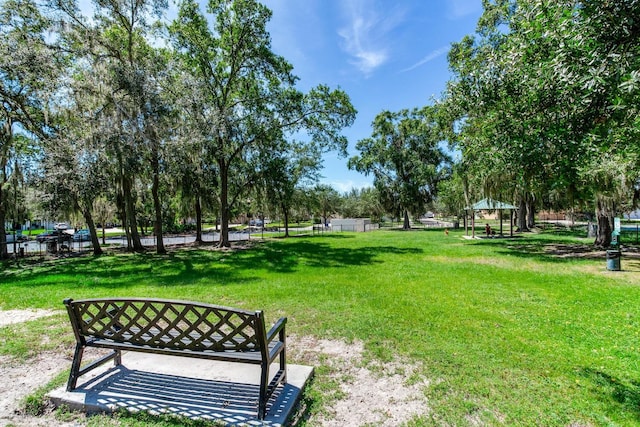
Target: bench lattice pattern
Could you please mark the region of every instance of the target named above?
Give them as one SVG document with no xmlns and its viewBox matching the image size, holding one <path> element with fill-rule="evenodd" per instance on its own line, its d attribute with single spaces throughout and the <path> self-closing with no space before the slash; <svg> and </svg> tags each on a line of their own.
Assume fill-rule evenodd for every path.
<svg viewBox="0 0 640 427">
<path fill-rule="evenodd" d="M 255 330 L 255 312 L 230 311 L 220 307 L 195 305 L 187 303 L 174 303 L 124 300 L 120 301 L 81 302 L 76 305 L 79 317 L 83 320 L 81 324 L 81 334 L 137 345 L 163 348 L 167 347 L 199 351 L 249 351 L 256 350 L 258 346 Z"/>
</svg>

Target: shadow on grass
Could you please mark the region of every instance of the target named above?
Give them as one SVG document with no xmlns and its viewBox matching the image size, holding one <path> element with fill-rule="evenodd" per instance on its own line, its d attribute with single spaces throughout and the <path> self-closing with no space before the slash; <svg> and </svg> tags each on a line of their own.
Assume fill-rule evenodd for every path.
<svg viewBox="0 0 640 427">
<path fill-rule="evenodd" d="M 595 247 L 592 243 L 583 243 L 578 241 L 570 235 L 564 236 L 553 234 L 518 234 L 516 238 L 483 239 L 475 244 L 487 245 L 495 248 L 496 252 L 511 256 L 534 259 L 541 262 L 562 263 L 568 260 L 605 260 L 605 254 L 603 249 Z M 636 248 L 631 251 L 637 252 Z"/>
<path fill-rule="evenodd" d="M 625 412 L 630 413 L 635 419 L 640 421 L 640 381 L 636 380 L 630 380 L 624 381 L 599 370 L 591 368 L 584 368 L 579 372 L 581 376 L 585 377 L 595 386 L 592 390 L 593 393 L 600 395 L 603 401 L 611 401 L 615 402 L 623 407 Z"/>
<path fill-rule="evenodd" d="M 383 254 L 416 254 L 424 252 L 421 248 L 398 248 L 390 246 L 342 247 L 332 244 L 330 240 L 343 240 L 349 236 L 331 236 L 320 239 L 301 239 L 293 238 L 253 244 L 248 250 L 216 251 L 209 247 L 180 249 L 174 250 L 165 255 L 160 255 L 150 252 L 134 254 L 128 253 L 106 255 L 98 257 L 88 256 L 50 260 L 0 272 L 0 279 L 7 278 L 34 286 L 61 283 L 69 284 L 70 277 L 77 279 L 82 286 L 109 288 L 119 288 L 149 282 L 159 286 L 175 286 L 214 282 L 218 285 L 249 283 L 262 280 L 261 270 L 282 273 L 293 273 L 301 266 L 316 268 L 359 266 L 383 262 Z"/>
<path fill-rule="evenodd" d="M 389 246 L 350 247 L 346 248 L 336 247 L 328 243 L 311 239 L 290 240 L 285 244 L 280 245 L 275 243 L 265 244 L 243 254 L 234 260 L 234 265 L 240 268 L 261 268 L 284 273 L 293 271 L 301 264 L 312 267 L 341 267 L 360 266 L 382 262 L 379 257 L 384 254 L 414 254 L 424 252 L 419 248 L 400 248 Z"/>
</svg>

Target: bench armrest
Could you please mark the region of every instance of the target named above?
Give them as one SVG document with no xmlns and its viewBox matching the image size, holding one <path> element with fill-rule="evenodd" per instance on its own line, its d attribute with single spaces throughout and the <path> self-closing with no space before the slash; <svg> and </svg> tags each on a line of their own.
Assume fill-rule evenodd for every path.
<svg viewBox="0 0 640 427">
<path fill-rule="evenodd" d="M 285 326 L 287 321 L 287 317 L 282 317 L 275 323 L 267 333 L 267 341 L 268 343 L 272 341 L 273 339 L 279 332 L 284 331 Z"/>
</svg>

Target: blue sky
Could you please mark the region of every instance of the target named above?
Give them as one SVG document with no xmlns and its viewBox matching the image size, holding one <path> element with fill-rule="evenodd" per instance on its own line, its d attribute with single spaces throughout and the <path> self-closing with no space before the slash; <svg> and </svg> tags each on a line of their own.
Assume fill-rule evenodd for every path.
<svg viewBox="0 0 640 427">
<path fill-rule="evenodd" d="M 349 138 L 349 157 L 357 154 L 354 144 L 371 135 L 371 124 L 376 115 L 384 110 L 396 111 L 406 108 L 421 107 L 440 97 L 450 76 L 447 61 L 447 53 L 451 43 L 459 41 L 466 35 L 473 33 L 482 10 L 482 0 L 262 0 L 274 13 L 268 28 L 271 34 L 273 50 L 294 65 L 294 72 L 300 79 L 298 86 L 302 90 L 307 90 L 319 84 L 326 84 L 333 88 L 339 87 L 347 93 L 358 112 L 354 125 L 343 132 Z M 347 169 L 347 158 L 339 158 L 335 152 L 325 155 L 322 182 L 330 185 L 341 193 L 372 185 L 372 178 Z M 81 9 L 91 16 L 92 7 L 90 0 L 80 0 Z M 176 1 L 170 1 L 169 18 L 174 18 L 176 11 Z"/>
<path fill-rule="evenodd" d="M 377 114 L 384 110 L 394 111 L 423 106 L 440 97 L 450 76 L 447 61 L 447 52 L 452 42 L 460 41 L 464 35 L 472 34 L 482 10 L 481 0 L 263 0 L 274 13 L 268 28 L 271 34 L 273 50 L 293 64 L 295 74 L 300 77 L 299 88 L 305 90 L 322 83 L 341 88 L 349 95 L 358 115 L 353 126 L 343 132 L 349 139 L 349 156 L 356 155 L 355 146 L 357 141 L 371 135 L 371 123 Z M 325 158 L 322 182 L 332 185 L 339 192 L 372 185 L 372 178 L 350 170 L 346 166 L 347 159 L 338 157 L 336 153 L 329 153 Z"/>
</svg>

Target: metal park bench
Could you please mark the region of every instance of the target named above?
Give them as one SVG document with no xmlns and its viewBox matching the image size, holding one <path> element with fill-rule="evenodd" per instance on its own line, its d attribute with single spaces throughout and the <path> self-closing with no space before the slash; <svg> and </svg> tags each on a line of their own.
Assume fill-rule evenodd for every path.
<svg viewBox="0 0 640 427">
<path fill-rule="evenodd" d="M 157 299 L 113 298 L 109 299 L 64 300 L 76 339 L 76 347 L 66 391 L 75 390 L 79 377 L 110 360 L 114 360 L 115 365 L 121 365 L 121 351 L 133 351 L 261 365 L 260 389 L 257 414 L 259 419 L 264 419 L 269 398 L 280 383 L 286 383 L 285 336 L 286 318 L 280 318 L 267 332 L 262 311 L 248 311 L 194 302 Z M 81 368 L 83 352 L 88 347 L 111 349 L 111 353 Z M 279 357 L 279 369 L 269 383 L 269 366 Z"/>
</svg>

